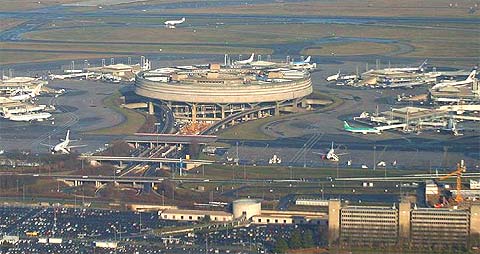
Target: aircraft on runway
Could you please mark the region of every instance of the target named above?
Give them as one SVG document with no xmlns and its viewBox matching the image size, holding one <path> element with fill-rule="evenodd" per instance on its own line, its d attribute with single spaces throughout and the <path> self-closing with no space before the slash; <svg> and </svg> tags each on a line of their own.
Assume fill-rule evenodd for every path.
<svg viewBox="0 0 480 254">
<path fill-rule="evenodd" d="M 432 90 L 448 86 L 466 86 L 472 84 L 475 78 L 477 70 L 476 67 L 471 71 L 471 72 L 468 77 L 464 80 L 458 81 L 447 81 L 439 83 L 435 85 L 431 88 Z"/>
<path fill-rule="evenodd" d="M 344 130 L 349 132 L 356 133 L 370 134 L 369 133 L 381 134 L 381 132 L 380 130 L 376 128 L 362 127 L 351 127 L 345 120 L 344 123 Z"/>
<path fill-rule="evenodd" d="M 164 22 L 164 23 L 167 28 L 171 28 L 173 29 L 177 27 L 175 26 L 181 24 L 187 20 L 183 17 L 182 19 L 178 20 L 169 20 Z"/>
<path fill-rule="evenodd" d="M 428 59 L 426 59 L 422 64 L 417 67 L 413 67 L 399 68 L 386 68 L 385 71 L 396 72 L 406 72 L 408 73 L 421 72 L 423 71 L 425 66 L 427 65 Z"/>
<path fill-rule="evenodd" d="M 8 97 L 10 100 L 17 101 L 25 101 L 35 97 L 39 95 L 42 87 L 43 85 L 44 84 L 40 83 L 29 93 L 25 93 L 24 91 L 20 90 L 16 90 L 12 95 Z"/>
<path fill-rule="evenodd" d="M 336 154 L 334 148 L 334 142 L 332 142 L 331 147 L 327 153 L 326 154 L 322 153 L 318 153 L 314 152 L 315 154 L 319 154 L 322 155 L 322 160 L 326 160 L 334 162 L 339 162 L 339 156 L 345 155 L 349 153 L 346 153 Z"/>
<path fill-rule="evenodd" d="M 248 59 L 244 60 L 235 61 L 235 64 L 238 65 L 243 65 L 252 63 L 254 59 L 254 53 L 252 53 L 250 57 Z"/>
<path fill-rule="evenodd" d="M 70 130 L 67 130 L 66 136 L 65 139 L 62 139 L 61 142 L 54 146 L 53 146 L 46 144 L 40 144 L 42 145 L 50 147 L 50 152 L 51 150 L 52 154 L 58 153 L 65 154 L 70 154 L 72 148 L 84 147 L 87 145 L 78 145 L 74 146 L 70 145 L 70 142 L 73 142 L 77 140 L 70 140 Z"/>
</svg>

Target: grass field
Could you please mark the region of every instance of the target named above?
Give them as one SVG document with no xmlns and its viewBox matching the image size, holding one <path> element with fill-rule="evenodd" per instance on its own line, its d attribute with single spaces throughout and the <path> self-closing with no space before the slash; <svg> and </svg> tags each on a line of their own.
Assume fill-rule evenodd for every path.
<svg viewBox="0 0 480 254">
<path fill-rule="evenodd" d="M 122 56 L 122 54 L 115 55 L 111 54 L 82 53 L 55 53 L 35 52 L 13 51 L 2 51 L 0 46 L 0 64 L 28 63 L 35 62 L 57 61 L 64 60 L 88 59 L 99 58 L 105 58 L 109 57 Z"/>
<path fill-rule="evenodd" d="M 111 127 L 97 130 L 88 132 L 85 134 L 102 135 L 130 135 L 134 133 L 143 126 L 146 120 L 145 115 L 134 110 L 128 109 L 123 107 L 118 103 L 118 99 L 121 94 L 117 92 L 110 96 L 105 99 L 103 103 L 105 106 L 123 115 L 126 119 L 124 122 L 118 125 Z"/>
<path fill-rule="evenodd" d="M 347 0 L 345 1 L 305 1 L 284 3 L 248 4 L 244 3 L 234 6 L 223 7 L 203 8 L 177 9 L 167 10 L 171 13 L 213 13 L 236 14 L 275 15 L 294 15 L 307 16 L 311 15 L 318 16 L 341 16 L 394 17 L 409 17 L 413 16 L 420 17 L 462 17 L 480 18 L 479 12 L 469 13 L 469 8 L 474 6 L 474 2 L 467 0 L 462 0 L 453 2 L 448 0 L 426 0 L 422 1 L 410 0 L 399 1 L 391 0 L 377 0 L 363 1 Z M 450 8 L 450 4 L 457 4 L 453 6 Z"/>
<path fill-rule="evenodd" d="M 304 55 L 336 55 L 340 56 L 349 55 L 356 55 L 379 54 L 383 54 L 388 53 L 394 51 L 397 47 L 393 44 L 386 44 L 370 42 L 352 42 L 348 43 L 334 43 L 324 44 L 320 47 L 313 47 L 305 49 L 302 53 Z"/>
<path fill-rule="evenodd" d="M 275 166 L 258 166 L 214 165 L 205 165 L 205 177 L 212 179 L 244 179 L 244 173 L 247 179 L 268 179 L 311 178 L 324 178 L 337 175 L 337 169 L 331 168 L 309 168 L 297 167 Z M 384 170 L 377 170 L 351 169 L 339 168 L 338 173 L 339 177 L 363 177 L 384 176 Z M 387 169 L 387 175 L 390 176 L 403 175 L 407 174 L 420 173 L 419 171 L 397 170 L 391 169 Z"/>
<path fill-rule="evenodd" d="M 308 111 L 310 112 L 290 114 L 279 116 L 273 116 L 245 122 L 228 128 L 219 132 L 218 136 L 223 139 L 233 139 L 256 140 L 274 140 L 275 138 L 266 134 L 262 131 L 262 127 L 272 122 L 277 120 L 290 118 L 298 116 L 302 114 L 309 114 L 313 111 Z M 326 100 L 330 100 L 333 102 L 317 111 L 324 111 L 329 110 L 338 106 L 344 102 L 339 98 L 331 95 L 318 92 L 314 92 L 308 97 L 312 98 Z"/>
<path fill-rule="evenodd" d="M 191 43 L 205 46 L 212 43 L 227 46 L 231 44 L 239 44 L 248 49 L 250 46 L 284 43 L 298 43 L 326 37 L 347 37 L 388 39 L 405 43 L 410 45 L 414 48 L 414 52 L 406 52 L 408 56 L 436 58 L 437 57 L 468 57 L 475 58 L 480 51 L 480 42 L 476 32 L 455 29 L 445 30 L 419 25 L 391 27 L 387 26 L 324 24 L 275 24 L 271 25 L 240 25 L 222 26 L 215 28 L 180 28 L 176 29 L 101 27 L 68 28 L 53 30 L 38 31 L 25 34 L 25 38 L 40 40 L 98 41 L 134 42 L 165 43 Z M 379 54 L 383 52 L 395 50 L 394 45 L 364 42 L 343 43 L 340 39 L 339 44 L 331 44 L 324 48 L 314 49 L 312 53 L 329 54 L 332 50 L 346 52 L 341 54 L 361 54 L 362 52 Z M 216 48 L 211 50 L 222 54 L 225 50 Z M 197 48 L 194 44 L 189 50 L 193 50 Z"/>
</svg>

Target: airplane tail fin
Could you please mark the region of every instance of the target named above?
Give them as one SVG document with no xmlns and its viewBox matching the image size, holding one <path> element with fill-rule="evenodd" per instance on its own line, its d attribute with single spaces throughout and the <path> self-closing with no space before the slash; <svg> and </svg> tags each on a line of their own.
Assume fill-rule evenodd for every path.
<svg viewBox="0 0 480 254">
<path fill-rule="evenodd" d="M 344 122 L 344 129 L 348 129 L 351 128 L 347 122 L 345 120 Z"/>
<path fill-rule="evenodd" d="M 419 69 L 422 70 L 428 63 L 428 59 L 425 59 L 423 63 L 419 66 Z"/>
<path fill-rule="evenodd" d="M 475 68 L 474 68 L 465 81 L 473 81 L 474 77 L 475 79 L 477 69 Z"/>
<path fill-rule="evenodd" d="M 254 53 L 253 52 L 248 60 L 249 61 L 253 61 L 254 57 Z"/>
<path fill-rule="evenodd" d="M 32 92 L 32 95 L 35 96 L 39 95 L 42 87 L 44 85 L 41 83 L 39 84 L 38 84 Z"/>
<path fill-rule="evenodd" d="M 308 56 L 304 61 L 305 63 L 309 63 L 311 60 L 311 56 Z"/>
<path fill-rule="evenodd" d="M 334 142 L 332 140 L 331 147 L 332 151 L 334 148 Z"/>
<path fill-rule="evenodd" d="M 70 135 L 70 130 L 67 130 L 67 132 L 66 136 L 65 141 L 68 141 L 66 142 L 70 141 L 70 137 L 69 139 Z"/>
</svg>

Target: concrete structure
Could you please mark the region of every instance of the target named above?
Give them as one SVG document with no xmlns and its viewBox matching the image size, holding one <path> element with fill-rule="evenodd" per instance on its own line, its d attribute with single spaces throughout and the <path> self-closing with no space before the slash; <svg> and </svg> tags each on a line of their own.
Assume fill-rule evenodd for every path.
<svg viewBox="0 0 480 254">
<path fill-rule="evenodd" d="M 310 75 L 307 71 L 287 69 L 283 70 L 276 70 L 265 68 L 238 67 L 234 68 L 213 64 L 208 67 L 204 66 L 186 66 L 170 68 L 164 68 L 140 73 L 136 75 L 135 92 L 149 100 L 158 100 L 167 105 L 173 112 L 176 119 L 195 122 L 197 121 L 210 122 L 224 119 L 230 115 L 236 114 L 254 108 L 265 108 L 260 113 L 244 116 L 249 119 L 278 114 L 283 110 L 295 111 L 302 104 L 302 100 L 312 92 L 312 87 Z"/>
<path fill-rule="evenodd" d="M 358 245 L 373 245 L 380 244 L 392 245 L 396 244 L 398 236 L 398 209 L 394 207 L 366 206 L 349 206 L 341 209 L 340 216 L 341 242 L 345 242 L 349 244 Z"/>
<path fill-rule="evenodd" d="M 261 225 L 272 224 L 310 224 L 317 225 L 326 224 L 327 220 L 327 216 L 325 213 L 315 212 L 291 211 L 283 211 L 261 210 L 261 201 L 250 199 L 239 199 L 232 202 L 232 213 L 221 211 L 195 210 L 165 209 L 159 212 L 159 217 L 164 220 L 189 221 L 198 221 L 202 220 L 208 215 L 213 222 L 228 222 L 232 221 L 249 223 Z"/>
<path fill-rule="evenodd" d="M 327 220 L 325 213 L 313 212 L 289 211 L 262 211 L 261 214 L 252 216 L 251 220 L 253 224 L 311 224 L 315 225 L 326 224 Z"/>
<path fill-rule="evenodd" d="M 329 203 L 329 201 L 328 200 L 318 199 L 308 199 L 303 198 L 299 199 L 296 199 L 295 201 L 295 205 L 308 206 L 322 206 L 327 207 Z"/>
<path fill-rule="evenodd" d="M 415 246 L 424 246 L 447 245 L 451 246 L 456 245 L 466 245 L 468 240 L 470 223 L 470 211 L 468 210 L 437 208 L 419 208 L 411 211 L 410 234 L 411 240 L 411 244 Z"/>
<path fill-rule="evenodd" d="M 400 203 L 399 209 L 395 207 L 363 206 L 342 206 L 339 200 L 331 200 L 329 204 L 329 243 L 334 244 L 338 243 L 352 245 L 382 246 L 389 245 L 402 245 L 407 244 L 424 248 L 442 248 L 450 246 L 477 246 L 480 242 L 480 206 L 474 205 L 467 209 L 429 208 L 413 208 L 409 202 Z"/>
<path fill-rule="evenodd" d="M 469 103 L 474 102 L 480 102 L 480 83 L 478 79 L 475 79 L 472 85 L 464 86 L 449 86 L 441 87 L 434 89 L 430 89 L 429 92 L 430 100 L 436 103 L 444 103 L 461 102 L 465 102 Z"/>
<path fill-rule="evenodd" d="M 237 219 L 243 218 L 248 220 L 249 219 L 256 215 L 260 215 L 262 213 L 261 206 L 261 202 L 257 200 L 251 199 L 241 199 L 233 201 L 232 207 L 233 213 L 234 218 Z"/>
<path fill-rule="evenodd" d="M 199 221 L 204 220 L 205 216 L 209 216 L 211 221 L 225 222 L 234 220 L 231 213 L 220 211 L 193 210 L 169 209 L 159 212 L 160 218 L 164 220 L 187 221 Z"/>
</svg>

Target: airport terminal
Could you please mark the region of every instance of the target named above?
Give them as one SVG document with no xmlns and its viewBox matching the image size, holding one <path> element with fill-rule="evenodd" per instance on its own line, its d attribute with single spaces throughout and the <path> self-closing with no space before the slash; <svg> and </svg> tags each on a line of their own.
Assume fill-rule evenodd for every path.
<svg viewBox="0 0 480 254">
<path fill-rule="evenodd" d="M 305 98 L 312 93 L 312 82 L 308 71 L 288 68 L 254 68 L 250 66 L 228 66 L 217 64 L 199 66 L 178 66 L 147 71 L 137 74 L 135 84 L 135 93 L 149 100 L 161 102 L 173 111 L 175 118 L 180 121 L 203 122 L 210 122 L 222 120 L 232 115 L 242 112 L 250 112 L 244 118 L 260 118 L 271 115 L 279 115 L 281 111 L 292 112 L 298 112 L 307 107 Z"/>
</svg>

